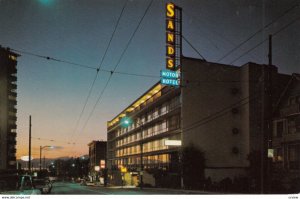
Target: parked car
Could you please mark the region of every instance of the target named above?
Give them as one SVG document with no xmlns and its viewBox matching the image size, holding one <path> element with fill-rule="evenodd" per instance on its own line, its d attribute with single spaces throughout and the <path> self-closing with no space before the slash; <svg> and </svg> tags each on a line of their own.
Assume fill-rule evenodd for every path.
<svg viewBox="0 0 300 199">
<path fill-rule="evenodd" d="M 33 179 L 33 184 L 35 188 L 40 190 L 42 194 L 49 194 L 51 192 L 52 186 L 52 182 L 48 179 Z"/>
<path fill-rule="evenodd" d="M 18 190 L 10 191 L 6 191 L 0 194 L 11 195 L 38 195 L 42 193 L 40 189 L 35 188 L 33 183 L 32 178 L 30 175 L 23 175 L 19 177 Z"/>
</svg>

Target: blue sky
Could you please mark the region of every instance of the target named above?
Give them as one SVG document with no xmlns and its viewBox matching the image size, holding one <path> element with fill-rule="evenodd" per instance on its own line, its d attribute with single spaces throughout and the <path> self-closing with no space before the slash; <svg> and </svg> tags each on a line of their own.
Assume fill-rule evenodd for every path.
<svg viewBox="0 0 300 199">
<path fill-rule="evenodd" d="M 110 120 L 146 90 L 159 80 L 158 78 L 139 77 L 114 74 L 102 98 L 84 131 L 73 132 L 95 74 L 95 70 L 85 69 L 26 55 L 22 55 L 18 60 L 18 148 L 17 152 L 19 156 L 27 154 L 28 134 L 28 117 L 32 114 L 33 126 L 33 137 L 46 139 L 44 140 L 33 139 L 34 154 L 40 145 L 59 145 L 65 147 L 58 151 L 47 152 L 47 156 L 81 155 L 88 152 L 87 144 L 94 139 L 101 140 L 106 140 L 106 121 Z M 16 49 L 87 65 L 98 67 L 104 53 L 125 0 L 69 0 L 64 1 L 54 0 L 0 0 L 0 45 Z M 225 54 L 242 41 L 300 1 L 280 1 L 258 0 L 254 1 L 238 0 L 211 1 L 201 0 L 177 0 L 173 2 L 183 8 L 183 34 L 201 53 L 209 61 L 216 62 Z M 149 10 L 118 67 L 117 71 L 158 76 L 161 69 L 165 68 L 165 3 L 168 1 L 154 0 Z M 151 0 L 128 0 L 124 13 L 103 63 L 103 69 L 112 70 L 116 64 L 130 37 Z M 299 20 L 273 38 L 273 63 L 278 67 L 280 72 L 289 74 L 293 72 L 300 73 L 299 68 L 300 33 Z M 267 37 L 270 33 L 275 32 L 288 23 L 300 16 L 299 7 L 292 10 L 266 30 L 259 34 L 221 62 L 228 63 Z M 80 131 L 96 101 L 110 74 L 101 71 L 96 82 L 90 99 L 78 127 Z M 267 45 L 265 43 L 233 64 L 238 66 L 248 62 L 267 63 Z M 184 42 L 183 51 L 185 56 L 200 57 Z M 75 141 L 75 145 L 66 143 Z"/>
</svg>

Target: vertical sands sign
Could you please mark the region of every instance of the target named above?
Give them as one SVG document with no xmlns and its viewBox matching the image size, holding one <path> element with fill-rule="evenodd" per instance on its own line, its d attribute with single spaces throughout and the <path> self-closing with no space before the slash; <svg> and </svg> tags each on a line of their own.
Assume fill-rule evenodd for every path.
<svg viewBox="0 0 300 199">
<path fill-rule="evenodd" d="M 180 82 L 179 78 L 180 76 L 178 71 L 178 67 L 181 70 L 182 44 L 182 9 L 174 4 L 172 3 L 167 3 L 166 6 L 166 69 L 168 70 L 162 70 L 161 73 L 161 84 L 171 86 L 176 86 L 174 87 L 180 86 Z"/>
<path fill-rule="evenodd" d="M 172 3 L 167 3 L 166 6 L 166 68 L 170 70 L 176 71 L 179 65 L 180 67 L 181 63 L 180 59 L 182 54 L 182 38 L 181 34 L 182 30 L 182 9 Z"/>
</svg>

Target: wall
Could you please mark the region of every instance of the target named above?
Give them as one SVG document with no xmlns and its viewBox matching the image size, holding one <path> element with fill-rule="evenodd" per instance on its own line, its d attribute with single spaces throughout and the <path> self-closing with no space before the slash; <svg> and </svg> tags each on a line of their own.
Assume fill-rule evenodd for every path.
<svg viewBox="0 0 300 199">
<path fill-rule="evenodd" d="M 184 84 L 182 90 L 183 147 L 188 146 L 191 144 L 204 151 L 206 160 L 206 177 L 210 176 L 213 181 L 221 178 L 237 176 L 245 174 L 245 170 L 248 166 L 247 156 L 249 152 L 249 118 L 248 89 L 246 74 L 242 74 L 239 67 L 230 66 L 206 62 L 194 59 L 183 58 L 183 80 Z M 241 104 L 237 108 L 233 114 L 232 109 L 236 104 Z M 238 129 L 238 133 L 233 133 L 234 128 Z"/>
</svg>

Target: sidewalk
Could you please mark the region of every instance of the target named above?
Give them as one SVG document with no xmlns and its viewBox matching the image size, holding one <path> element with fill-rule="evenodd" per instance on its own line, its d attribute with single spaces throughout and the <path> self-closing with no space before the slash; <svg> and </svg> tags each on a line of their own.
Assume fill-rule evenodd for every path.
<svg viewBox="0 0 300 199">
<path fill-rule="evenodd" d="M 167 191 L 174 192 L 182 192 L 184 195 L 184 193 L 187 194 L 218 194 L 216 195 L 221 194 L 225 194 L 223 193 L 213 192 L 209 191 L 197 190 L 193 190 L 179 189 L 163 188 L 144 188 L 142 189 L 155 190 Z"/>
<path fill-rule="evenodd" d="M 143 187 L 143 190 L 151 190 L 155 191 L 156 190 L 168 192 L 181 192 L 183 194 L 218 194 L 216 195 L 223 194 L 229 194 L 227 193 L 215 192 L 199 190 L 191 190 L 179 189 L 163 188 L 147 187 Z M 119 186 L 107 185 L 106 188 L 113 189 L 140 189 L 139 187 L 126 185 L 127 186 Z M 87 183 L 87 186 L 91 186 L 104 187 L 104 185 L 97 184 L 91 183 Z"/>
</svg>

